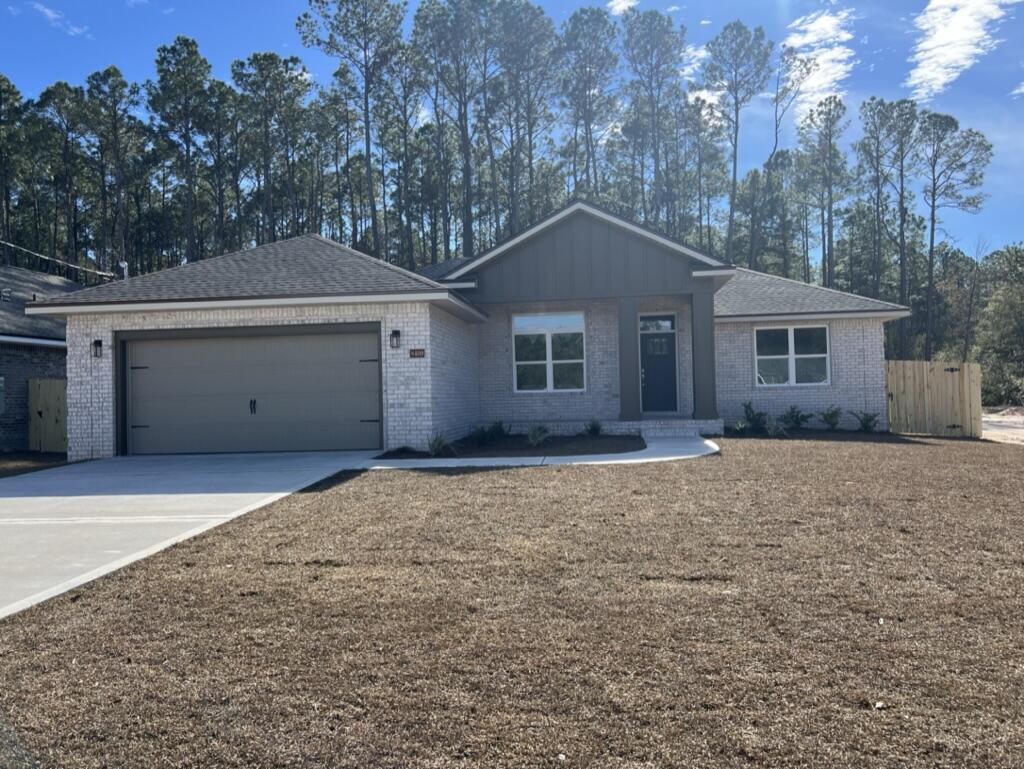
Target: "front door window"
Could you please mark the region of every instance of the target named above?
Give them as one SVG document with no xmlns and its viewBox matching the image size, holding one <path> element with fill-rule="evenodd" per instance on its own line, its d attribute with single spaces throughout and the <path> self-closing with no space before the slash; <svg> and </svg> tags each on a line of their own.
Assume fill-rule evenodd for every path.
<svg viewBox="0 0 1024 769">
<path fill-rule="evenodd" d="M 644 412 L 677 412 L 676 320 L 674 315 L 650 315 L 640 317 L 639 328 L 640 332 L 641 388 L 642 408 Z"/>
</svg>

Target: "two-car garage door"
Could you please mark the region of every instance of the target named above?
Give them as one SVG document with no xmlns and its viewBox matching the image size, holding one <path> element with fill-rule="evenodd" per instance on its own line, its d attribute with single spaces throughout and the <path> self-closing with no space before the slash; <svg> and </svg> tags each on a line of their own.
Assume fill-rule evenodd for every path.
<svg viewBox="0 0 1024 769">
<path fill-rule="evenodd" d="M 379 335 L 375 333 L 328 333 L 127 340 L 125 347 L 125 432 L 127 453 L 135 454 L 373 449 L 381 446 L 381 395 Z"/>
</svg>

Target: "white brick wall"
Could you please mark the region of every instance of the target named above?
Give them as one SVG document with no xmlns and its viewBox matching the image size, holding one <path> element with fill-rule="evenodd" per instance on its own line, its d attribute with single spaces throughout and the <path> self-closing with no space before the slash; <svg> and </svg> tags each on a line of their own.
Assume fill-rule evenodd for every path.
<svg viewBox="0 0 1024 769">
<path fill-rule="evenodd" d="M 843 408 L 842 427 L 855 428 L 858 423 L 849 410 L 873 412 L 879 415 L 878 430 L 888 430 L 885 379 L 883 323 L 869 318 L 821 322 L 789 323 L 716 323 L 716 368 L 719 412 L 728 427 L 743 417 L 743 402 L 752 401 L 755 408 L 776 417 L 794 404 L 804 411 L 817 413 L 833 405 Z M 827 325 L 829 330 L 831 381 L 828 385 L 766 388 L 755 386 L 754 327 L 790 325 Z M 821 427 L 820 420 L 814 419 L 809 426 Z"/>
<path fill-rule="evenodd" d="M 114 380 L 113 339 L 115 331 L 150 329 L 179 329 L 217 327 L 291 325 L 323 323 L 378 322 L 382 324 L 382 372 L 385 397 L 383 414 L 385 446 L 391 448 L 406 445 L 424 447 L 435 429 L 431 420 L 432 392 L 430 336 L 431 328 L 430 305 L 423 303 L 394 303 L 357 305 L 175 311 L 146 313 L 120 313 L 70 316 L 67 323 L 68 422 L 69 458 L 75 460 L 112 456 L 115 451 Z M 396 328 L 401 330 L 402 348 L 393 351 L 388 344 L 388 334 Z M 102 358 L 93 358 L 91 346 L 94 339 L 102 339 L 104 349 Z M 427 348 L 427 358 L 409 358 L 409 348 Z"/>
<path fill-rule="evenodd" d="M 479 347 L 478 340 L 480 325 L 466 323 L 435 307 L 431 307 L 429 312 L 430 322 L 430 347 L 427 352 L 430 361 L 431 383 L 432 432 L 444 433 L 451 441 L 463 436 L 476 426 L 480 419 Z"/>
</svg>

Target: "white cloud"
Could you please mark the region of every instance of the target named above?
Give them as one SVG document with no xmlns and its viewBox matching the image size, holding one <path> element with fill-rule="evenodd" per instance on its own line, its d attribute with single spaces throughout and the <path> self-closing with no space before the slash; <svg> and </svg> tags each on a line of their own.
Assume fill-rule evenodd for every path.
<svg viewBox="0 0 1024 769">
<path fill-rule="evenodd" d="M 8 12 L 13 16 L 18 16 L 21 12 L 21 8 L 14 5 L 8 5 L 7 8 Z"/>
<path fill-rule="evenodd" d="M 125 4 L 130 8 L 134 8 L 148 4 L 149 0 L 125 0 Z"/>
<path fill-rule="evenodd" d="M 929 0 L 927 7 L 913 21 L 920 33 L 909 61 L 914 65 L 904 82 L 916 99 L 927 100 L 941 93 L 963 72 L 975 64 L 979 58 L 995 48 L 1001 41 L 993 36 L 1008 7 L 1021 0 Z"/>
<path fill-rule="evenodd" d="M 168 7 L 164 9 L 160 12 L 164 15 L 169 15 L 175 12 L 175 8 L 173 7 Z"/>
<path fill-rule="evenodd" d="M 1016 97 L 1020 96 L 1024 96 L 1024 82 L 1021 82 L 1011 93 L 1012 96 Z"/>
<path fill-rule="evenodd" d="M 695 78 L 702 68 L 704 62 L 710 54 L 706 46 L 701 46 L 687 45 L 684 50 L 683 57 L 683 65 L 680 71 L 682 77 L 689 80 Z"/>
<path fill-rule="evenodd" d="M 68 35 L 74 37 L 84 35 L 90 38 L 93 37 L 88 33 L 89 27 L 82 25 L 77 25 L 69 21 L 62 12 L 49 7 L 40 2 L 32 2 L 31 7 L 46 19 L 50 25 L 63 31 Z"/>
<path fill-rule="evenodd" d="M 681 10 L 681 7 L 677 5 L 670 5 L 666 10 L 666 12 L 671 13 Z"/>
<path fill-rule="evenodd" d="M 708 19 L 703 19 L 699 21 L 700 26 L 704 26 L 711 25 L 712 21 Z"/>
<path fill-rule="evenodd" d="M 803 85 L 795 106 L 797 117 L 802 117 L 821 100 L 831 95 L 845 95 L 843 84 L 857 62 L 854 51 L 848 44 L 853 38 L 852 26 L 857 17 L 853 9 L 841 9 L 834 12 L 830 10 L 817 11 L 798 18 L 788 26 L 790 32 L 783 44 L 796 50 L 798 54 L 813 59 L 815 66 Z"/>
<path fill-rule="evenodd" d="M 608 0 L 607 6 L 612 15 L 620 15 L 631 9 L 638 4 L 639 0 Z"/>
</svg>

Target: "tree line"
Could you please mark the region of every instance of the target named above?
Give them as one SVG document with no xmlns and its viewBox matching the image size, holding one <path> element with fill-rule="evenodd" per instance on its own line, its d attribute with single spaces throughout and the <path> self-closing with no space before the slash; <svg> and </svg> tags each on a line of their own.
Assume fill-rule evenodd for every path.
<svg viewBox="0 0 1024 769">
<path fill-rule="evenodd" d="M 966 255 L 943 237 L 942 212 L 981 210 L 980 186 L 993 149 L 981 133 L 908 100 L 867 99 L 855 111 L 834 95 L 796 114 L 815 61 L 767 39 L 763 29 L 731 21 L 695 57 L 684 27 L 659 11 L 629 11 L 616 20 L 602 7 L 580 7 L 560 26 L 529 0 L 423 0 L 405 34 L 406 4 L 389 0 L 313 0 L 295 23 L 304 45 L 326 52 L 338 65 L 329 83 L 317 85 L 299 57 L 260 51 L 231 65 L 229 81 L 215 78 L 196 41 L 183 36 L 157 49 L 154 78 L 130 83 L 114 65 L 88 76 L 83 86 L 59 81 L 28 100 L 0 73 L 0 239 L 77 264 L 138 274 L 312 231 L 407 268 L 480 252 L 532 225 L 573 197 L 590 200 L 734 264 L 908 305 L 915 315 L 897 325 L 886 345 L 894 358 L 973 354 L 979 324 L 1006 271 L 993 265 L 1014 249 Z M 769 106 L 768 151 L 761 165 L 740 174 L 739 157 L 748 113 L 759 101 Z M 23 252 L 0 248 L 5 263 L 32 262 Z M 857 139 L 847 143 L 854 117 Z"/>
</svg>

